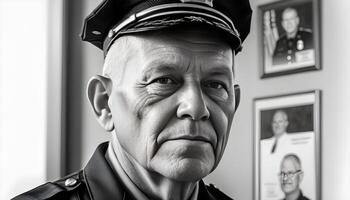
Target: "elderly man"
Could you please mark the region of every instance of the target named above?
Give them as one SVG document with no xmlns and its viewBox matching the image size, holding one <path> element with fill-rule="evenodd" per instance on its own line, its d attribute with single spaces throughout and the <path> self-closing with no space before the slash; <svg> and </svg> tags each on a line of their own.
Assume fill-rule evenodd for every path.
<svg viewBox="0 0 350 200">
<path fill-rule="evenodd" d="M 97 120 L 104 129 L 112 134 L 112 140 L 99 146 L 85 168 L 56 182 L 48 183 L 19 196 L 14 199 L 93 199 L 98 200 L 121 199 L 162 199 L 166 200 L 231 199 L 213 186 L 206 186 L 201 180 L 216 168 L 223 154 L 229 136 L 232 120 L 239 103 L 239 87 L 235 84 L 233 67 L 234 63 L 234 55 L 240 51 L 242 43 L 249 31 L 251 10 L 248 0 L 239 0 L 235 1 L 219 0 L 105 0 L 86 18 L 82 37 L 104 51 L 105 59 L 102 75 L 95 75 L 88 83 L 88 97 Z"/>
<path fill-rule="evenodd" d="M 309 200 L 309 198 L 305 197 L 302 192 L 300 188 L 300 184 L 302 181 L 304 175 L 302 170 L 300 158 L 295 154 L 288 154 L 283 157 L 281 164 L 280 178 L 280 182 L 281 188 L 285 195 L 285 196 L 284 200 Z"/>
<path fill-rule="evenodd" d="M 285 34 L 282 34 L 278 40 L 273 54 L 273 65 L 290 64 L 300 61 L 302 61 L 301 56 L 297 56 L 300 52 L 304 52 L 309 53 L 309 51 L 304 51 L 309 49 L 313 49 L 313 39 L 311 30 L 303 28 L 299 26 L 300 22 L 300 18 L 299 18 L 297 10 L 293 8 L 286 8 L 282 13 L 282 19 L 281 24 L 284 30 L 285 30 Z M 310 57 L 305 55 L 304 55 L 304 57 Z"/>
</svg>

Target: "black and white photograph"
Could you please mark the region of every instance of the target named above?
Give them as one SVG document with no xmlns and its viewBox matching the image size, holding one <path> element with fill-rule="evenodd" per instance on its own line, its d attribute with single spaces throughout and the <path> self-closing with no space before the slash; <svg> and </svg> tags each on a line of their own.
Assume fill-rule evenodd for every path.
<svg viewBox="0 0 350 200">
<path fill-rule="evenodd" d="M 309 92 L 256 99 L 254 104 L 255 108 L 255 128 L 254 132 L 255 142 L 255 168 L 256 200 L 273 200 L 288 199 L 296 197 L 296 199 L 309 199 L 318 199 L 319 196 L 318 191 L 320 177 L 318 173 L 320 161 L 319 162 L 320 144 L 320 131 L 319 127 L 320 113 L 319 107 L 320 97 L 320 91 Z"/>
<path fill-rule="evenodd" d="M 262 47 L 261 54 L 263 62 L 262 77 L 276 76 L 291 73 L 318 69 L 320 68 L 319 55 L 319 47 L 320 49 L 319 38 L 318 4 L 318 0 L 289 0 L 285 1 L 279 1 L 260 6 L 260 14 L 259 18 L 261 25 L 261 37 L 260 42 Z"/>
<path fill-rule="evenodd" d="M 239 200 L 350 200 L 350 128 L 349 124 L 350 102 L 350 22 L 350 0 L 0 0 L 0 200 Z"/>
</svg>

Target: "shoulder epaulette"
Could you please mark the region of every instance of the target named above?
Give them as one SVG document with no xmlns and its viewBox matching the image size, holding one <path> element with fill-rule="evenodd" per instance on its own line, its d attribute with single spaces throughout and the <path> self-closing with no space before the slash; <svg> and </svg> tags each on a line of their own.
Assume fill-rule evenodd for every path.
<svg viewBox="0 0 350 200">
<path fill-rule="evenodd" d="M 39 186 L 31 190 L 13 198 L 12 200 L 44 200 L 55 199 L 59 199 L 58 195 L 59 196 L 64 194 L 63 193 L 71 192 L 71 191 L 75 190 L 81 185 L 81 181 L 79 178 L 80 171 L 75 173 L 71 174 L 57 181 L 53 182 L 49 182 Z"/>
</svg>

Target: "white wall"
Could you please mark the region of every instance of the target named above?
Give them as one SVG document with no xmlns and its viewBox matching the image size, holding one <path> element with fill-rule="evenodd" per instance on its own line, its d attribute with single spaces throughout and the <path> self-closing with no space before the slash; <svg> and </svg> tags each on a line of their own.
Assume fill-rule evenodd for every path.
<svg viewBox="0 0 350 200">
<path fill-rule="evenodd" d="M 243 51 L 237 58 L 236 66 L 237 77 L 242 90 L 241 104 L 236 116 L 226 152 L 217 170 L 207 178 L 207 182 L 212 182 L 228 194 L 238 200 L 248 200 L 253 198 L 253 118 L 252 113 L 253 99 L 258 97 L 317 89 L 322 90 L 322 174 L 322 199 L 327 200 L 335 199 L 342 200 L 350 199 L 350 144 L 350 128 L 347 115 L 350 111 L 350 92 L 348 87 L 350 83 L 350 68 L 349 64 L 350 52 L 348 45 L 350 45 L 350 2 L 346 0 L 323 0 L 321 25 L 322 29 L 322 70 L 265 79 L 259 79 L 259 69 L 261 65 L 258 60 L 257 6 L 267 2 L 266 0 L 250 0 L 254 11 L 251 33 L 245 43 Z M 97 144 L 108 139 L 108 135 L 99 127 L 92 114 L 86 100 L 83 104 L 82 124 L 83 136 L 82 156 L 84 165 L 93 152 Z M 100 72 L 102 68 L 103 57 L 102 53 L 90 44 L 85 44 L 83 53 L 84 77 L 84 85 L 90 76 Z M 89 0 L 84 9 L 85 15 L 89 13 L 99 2 Z"/>
<path fill-rule="evenodd" d="M 9 199 L 16 195 L 32 188 L 45 181 L 46 175 L 46 140 L 47 136 L 46 132 L 47 90 L 46 84 L 47 74 L 47 45 L 48 31 L 46 27 L 48 14 L 47 9 L 47 2 L 43 0 L 0 0 L 0 115 L 0 199 Z"/>
</svg>

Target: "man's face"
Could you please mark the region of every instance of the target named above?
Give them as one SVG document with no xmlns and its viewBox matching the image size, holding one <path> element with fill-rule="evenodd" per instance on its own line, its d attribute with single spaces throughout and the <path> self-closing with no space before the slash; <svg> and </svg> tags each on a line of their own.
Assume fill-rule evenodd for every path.
<svg viewBox="0 0 350 200">
<path fill-rule="evenodd" d="M 200 30 L 181 30 L 157 35 L 135 36 L 127 36 L 132 53 L 123 67 L 121 80 L 113 82 L 113 88 L 109 101 L 118 140 L 124 150 L 147 170 L 156 172 L 166 177 L 181 181 L 190 181 L 197 180 L 209 174 L 217 165 L 223 154 L 227 141 L 234 113 L 235 99 L 233 85 L 233 53 L 230 47 L 216 35 Z"/>
<path fill-rule="evenodd" d="M 275 136 L 278 136 L 286 132 L 286 131 L 288 124 L 287 115 L 283 112 L 276 112 L 273 117 L 272 126 L 273 132 Z"/>
<path fill-rule="evenodd" d="M 295 10 L 288 10 L 284 12 L 283 11 L 282 18 L 282 25 L 285 31 L 289 34 L 294 33 L 298 30 L 299 22 L 300 21 L 298 16 Z"/>
<path fill-rule="evenodd" d="M 290 176 L 292 177 L 285 176 L 281 176 L 280 178 L 281 186 L 282 191 L 286 194 L 289 194 L 299 190 L 299 186 L 302 178 L 301 176 L 302 172 L 298 172 L 300 169 L 296 163 L 296 161 L 292 159 L 285 159 L 282 163 L 281 168 L 281 172 L 287 174 L 294 174 Z"/>
</svg>

